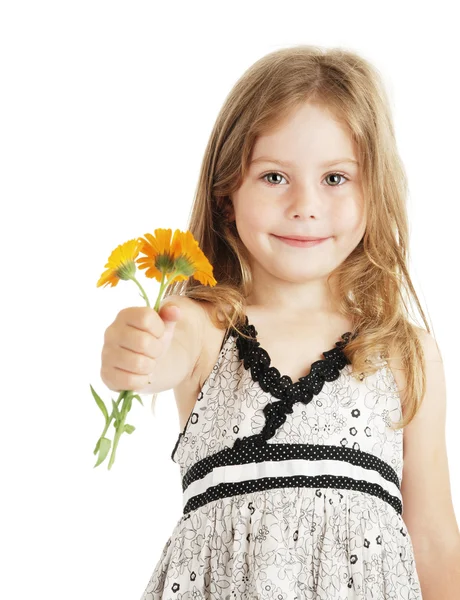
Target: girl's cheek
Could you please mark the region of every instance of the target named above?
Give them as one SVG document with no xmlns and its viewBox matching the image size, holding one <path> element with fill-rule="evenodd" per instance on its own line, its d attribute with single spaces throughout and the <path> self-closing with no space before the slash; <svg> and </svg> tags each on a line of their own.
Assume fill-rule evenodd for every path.
<svg viewBox="0 0 460 600">
<path fill-rule="evenodd" d="M 259 207 L 258 209 L 248 214 L 246 221 L 248 225 L 248 228 L 252 228 L 261 231 L 265 231 L 270 228 L 270 224 L 272 220 L 271 216 L 267 210 Z"/>
</svg>

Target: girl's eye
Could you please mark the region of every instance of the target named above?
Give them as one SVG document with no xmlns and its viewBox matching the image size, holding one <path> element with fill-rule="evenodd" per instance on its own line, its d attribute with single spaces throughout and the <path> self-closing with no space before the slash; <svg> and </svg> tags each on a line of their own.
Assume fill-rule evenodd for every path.
<svg viewBox="0 0 460 600">
<path fill-rule="evenodd" d="M 267 177 L 273 175 L 278 175 L 284 179 L 284 178 L 280 173 L 274 172 L 269 172 L 261 177 L 261 179 L 267 182 L 269 186 L 273 187 L 277 186 L 277 184 L 273 184 L 267 181 L 266 178 Z"/>
<path fill-rule="evenodd" d="M 269 172 L 262 176 L 261 177 L 262 180 L 266 181 L 269 186 L 274 187 L 278 186 L 277 182 L 276 184 L 271 183 L 266 180 L 266 177 L 273 175 L 278 175 L 284 179 L 284 176 L 277 172 Z M 327 175 L 326 178 L 330 176 L 337 176 L 341 177 L 347 181 L 348 181 L 348 178 L 343 174 L 338 172 L 334 172 Z M 327 186 L 330 187 L 339 187 L 344 184 L 342 183 L 336 183 L 333 185 Z"/>
</svg>

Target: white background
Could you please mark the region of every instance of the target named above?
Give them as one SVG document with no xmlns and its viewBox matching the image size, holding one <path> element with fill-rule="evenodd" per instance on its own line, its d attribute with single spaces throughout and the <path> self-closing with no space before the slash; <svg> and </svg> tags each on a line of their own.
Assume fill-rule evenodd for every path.
<svg viewBox="0 0 460 600">
<path fill-rule="evenodd" d="M 128 420 L 137 430 L 122 437 L 114 467 L 108 472 L 106 462 L 95 470 L 93 450 L 104 423 L 90 392 L 90 382 L 107 403 L 113 395 L 99 379 L 103 332 L 123 307 L 144 305 L 134 283 L 122 282 L 115 288 L 95 288 L 111 251 L 119 244 L 159 227 L 185 229 L 206 143 L 220 107 L 234 83 L 253 62 L 273 49 L 300 44 L 339 46 L 359 52 L 380 70 L 390 95 L 399 148 L 409 177 L 412 277 L 443 354 L 447 386 L 447 437 L 453 501 L 460 520 L 458 349 L 460 334 L 458 303 L 459 146 L 458 23 L 449 12 L 447 0 L 426 5 L 400 2 L 196 2 L 12 1 L 3 2 L 0 9 L 0 167 L 2 270 L 2 319 L 1 538 L 1 598 L 57 600 L 138 600 L 183 509 L 179 467 L 170 458 L 180 427 L 172 391 L 159 395 L 155 417 L 150 410 L 150 396 L 144 396 L 144 408 L 135 401 Z M 141 273 L 140 277 L 152 304 L 160 288 Z"/>
</svg>

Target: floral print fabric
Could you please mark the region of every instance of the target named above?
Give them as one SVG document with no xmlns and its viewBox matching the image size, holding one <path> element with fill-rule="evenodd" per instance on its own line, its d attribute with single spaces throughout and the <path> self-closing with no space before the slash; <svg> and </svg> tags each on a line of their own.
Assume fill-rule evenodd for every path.
<svg viewBox="0 0 460 600">
<path fill-rule="evenodd" d="M 217 362 L 201 390 L 189 419 L 174 448 L 172 458 L 179 464 L 184 490 L 184 503 L 194 495 L 201 500 L 197 508 L 183 513 L 165 544 L 141 600 L 254 599 L 293 600 L 398 599 L 417 600 L 422 599 L 411 539 L 398 506 L 402 501 L 399 490 L 402 474 L 402 430 L 393 431 L 388 425 L 401 417 L 400 397 L 392 373 L 384 360 L 375 373 L 359 381 L 350 376 L 351 366 L 343 363 L 333 379 L 326 380 L 306 402 L 296 401 L 275 433 L 265 444 L 277 444 L 281 454 L 284 444 L 304 445 L 310 449 L 327 446 L 327 450 L 346 448 L 353 460 L 328 460 L 259 462 L 255 491 L 226 495 L 225 486 L 245 481 L 243 459 L 234 449 L 236 439 L 257 438 L 266 421 L 263 407 L 279 399 L 262 388 L 253 369 L 245 367 L 244 360 L 249 350 L 239 343 L 238 332 L 225 336 Z M 195 469 L 220 456 L 228 458 L 208 468 L 209 474 L 190 477 Z M 280 468 L 297 468 L 295 480 L 279 476 Z M 372 493 L 356 489 L 368 482 Z M 272 478 L 271 466 L 276 465 L 278 476 Z M 378 472 L 374 469 L 377 462 L 385 467 Z M 384 498 L 397 500 L 393 505 Z"/>
</svg>

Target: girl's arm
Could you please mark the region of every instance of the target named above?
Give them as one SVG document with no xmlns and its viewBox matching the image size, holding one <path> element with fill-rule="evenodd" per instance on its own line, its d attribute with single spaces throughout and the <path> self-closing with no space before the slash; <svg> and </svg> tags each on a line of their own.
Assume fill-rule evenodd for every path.
<svg viewBox="0 0 460 600">
<path fill-rule="evenodd" d="M 460 600 L 460 535 L 455 515 L 451 494 L 445 432 L 446 416 L 446 391 L 444 369 L 441 355 L 435 339 L 423 329 L 415 327 L 425 354 L 426 366 L 426 393 L 419 411 L 409 425 L 404 428 L 404 463 L 401 490 L 403 501 L 403 516 L 413 543 L 416 565 L 420 580 L 424 600 Z M 405 388 L 404 375 L 399 363 L 395 361 L 391 366 L 400 390 Z"/>
</svg>

